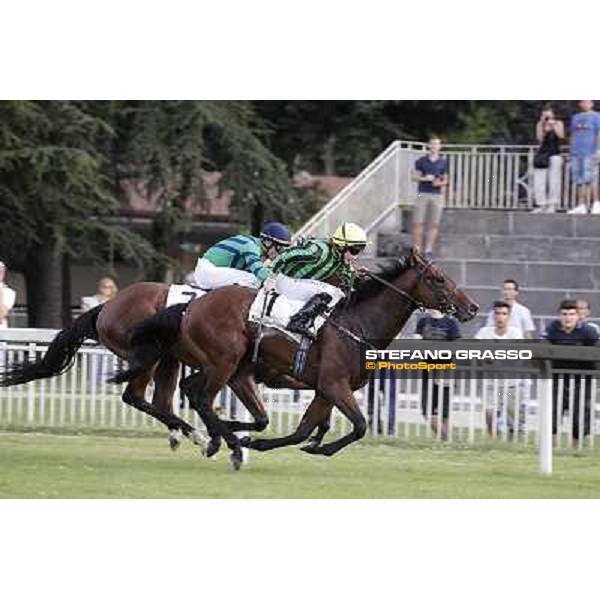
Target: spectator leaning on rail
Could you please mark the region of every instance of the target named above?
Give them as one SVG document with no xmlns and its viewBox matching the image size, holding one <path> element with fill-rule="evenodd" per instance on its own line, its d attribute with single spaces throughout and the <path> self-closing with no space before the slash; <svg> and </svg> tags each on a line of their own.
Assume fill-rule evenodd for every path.
<svg viewBox="0 0 600 600">
<path fill-rule="evenodd" d="M 502 299 L 509 304 L 511 309 L 508 324 L 509 326 L 518 328 L 522 333 L 524 339 L 533 339 L 535 334 L 535 329 L 530 309 L 516 301 L 519 295 L 519 285 L 517 281 L 513 279 L 507 279 L 503 282 L 502 293 Z M 488 315 L 486 326 L 490 327 L 494 327 L 494 310 L 492 309 Z"/>
<path fill-rule="evenodd" d="M 572 116 L 570 127 L 570 151 L 572 178 L 577 187 L 577 206 L 568 213 L 573 214 L 587 214 L 589 205 L 593 202 L 590 208 L 592 214 L 600 214 L 600 202 L 598 202 L 598 163 L 600 159 L 600 114 L 593 110 L 594 104 L 593 100 L 581 100 L 579 104 L 582 111 Z"/>
<path fill-rule="evenodd" d="M 586 324 L 591 327 L 600 335 L 600 325 L 594 322 L 589 320 L 591 312 L 590 304 L 588 300 L 584 298 L 576 298 L 576 306 L 579 320 L 579 324 Z"/>
<path fill-rule="evenodd" d="M 555 118 L 554 111 L 550 105 L 546 105 L 542 111 L 540 118 L 536 125 L 536 139 L 540 145 L 534 157 L 534 198 L 538 208 L 533 212 L 554 212 L 559 203 L 561 190 L 561 180 L 562 158 L 560 154 L 560 144 L 565 135 L 563 122 Z"/>
<path fill-rule="evenodd" d="M 423 228 L 428 206 L 430 213 L 424 255 L 430 262 L 433 258 L 432 252 L 437 238 L 444 205 L 445 188 L 448 184 L 448 164 L 446 159 L 440 155 L 441 147 L 441 139 L 433 135 L 429 140 L 429 152 L 415 162 L 413 180 L 418 182 L 418 195 L 413 209 L 412 228 L 413 244 L 420 250 L 422 246 Z"/>
<path fill-rule="evenodd" d="M 435 433 L 440 435 L 441 439 L 446 440 L 448 432 L 448 424 L 450 405 L 450 388 L 451 382 L 441 377 L 436 373 L 430 377 L 426 370 L 422 374 L 421 400 L 423 417 L 430 418 L 431 427 Z M 414 339 L 454 341 L 461 337 L 458 321 L 450 316 L 444 315 L 439 311 L 431 309 L 428 314 L 420 318 L 417 322 Z M 442 363 L 447 361 L 427 361 L 431 363 Z M 440 400 L 442 405 L 440 410 Z"/>
<path fill-rule="evenodd" d="M 591 376 L 578 374 L 573 375 L 553 373 L 553 425 L 554 445 L 557 443 L 558 418 L 559 408 L 561 416 L 568 410 L 572 400 L 572 444 L 576 446 L 582 434 L 586 436 L 590 431 L 591 391 Z M 579 323 L 576 300 L 569 299 L 563 301 L 560 306 L 559 319 L 551 322 L 546 329 L 543 338 L 553 344 L 587 346 L 597 345 L 598 333 L 588 325 Z M 577 370 L 594 370 L 594 362 L 582 360 L 553 360 L 552 369 Z M 584 431 L 580 432 L 580 420 L 583 421 Z M 584 415 L 579 415 L 582 409 Z M 582 391 L 582 383 L 585 389 Z"/>
<path fill-rule="evenodd" d="M 0 261 L 0 329 L 6 329 L 8 326 L 8 321 L 7 317 L 14 306 L 16 298 L 16 292 L 4 283 L 4 281 L 6 274 L 6 267 L 4 262 Z"/>
<path fill-rule="evenodd" d="M 492 406 L 486 405 L 486 423 L 491 436 L 503 431 L 506 423 L 508 435 L 512 437 L 515 431 L 515 423 L 519 435 L 525 435 L 525 406 L 522 400 L 523 380 L 517 379 L 496 378 L 497 386 L 494 384 L 494 380 L 486 380 L 486 398 L 493 398 L 495 390 L 497 394 L 497 400 L 492 400 Z M 493 303 L 493 326 L 485 326 L 479 329 L 475 335 L 475 339 L 484 340 L 523 340 L 523 334 L 522 329 L 509 325 L 511 310 L 511 305 L 503 299 Z M 494 404 L 496 408 L 496 427 L 494 427 Z"/>
<path fill-rule="evenodd" d="M 92 296 L 85 296 L 81 298 L 81 310 L 85 312 L 114 298 L 118 292 L 118 288 L 114 280 L 110 277 L 103 277 L 98 284 L 98 293 Z"/>
</svg>

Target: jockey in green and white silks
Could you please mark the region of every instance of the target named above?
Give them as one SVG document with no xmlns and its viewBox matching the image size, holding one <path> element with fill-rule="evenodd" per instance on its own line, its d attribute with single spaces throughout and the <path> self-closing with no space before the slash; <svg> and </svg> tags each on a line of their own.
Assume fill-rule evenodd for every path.
<svg viewBox="0 0 600 600">
<path fill-rule="evenodd" d="M 284 250 L 274 261 L 272 267 L 275 278 L 273 288 L 279 293 L 291 299 L 307 302 L 304 307 L 290 319 L 287 330 L 311 337 L 310 329 L 316 318 L 335 306 L 345 295 L 338 287 L 324 281 L 336 275 L 344 282 L 351 285 L 355 275 L 352 265 L 358 255 L 367 245 L 367 236 L 362 228 L 352 223 L 343 223 L 329 240 L 318 239 L 309 240 L 300 246 Z"/>
<path fill-rule="evenodd" d="M 239 285 L 244 287 L 259 288 L 262 282 L 273 273 L 270 268 L 265 265 L 265 259 L 275 259 L 282 249 L 290 245 L 291 236 L 287 228 L 280 223 L 268 223 L 263 229 L 259 238 L 242 234 L 225 239 L 212 246 L 198 261 L 194 273 L 195 279 L 198 286 L 204 289 L 214 289 L 230 285 Z"/>
</svg>

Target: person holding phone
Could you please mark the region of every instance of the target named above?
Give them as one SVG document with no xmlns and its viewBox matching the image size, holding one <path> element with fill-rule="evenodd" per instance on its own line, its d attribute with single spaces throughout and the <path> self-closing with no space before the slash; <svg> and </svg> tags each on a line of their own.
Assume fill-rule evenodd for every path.
<svg viewBox="0 0 600 600">
<path fill-rule="evenodd" d="M 555 212 L 560 200 L 562 177 L 562 158 L 560 154 L 560 145 L 565 137 L 564 123 L 557 119 L 551 106 L 546 104 L 536 125 L 536 139 L 540 145 L 534 157 L 534 198 L 537 208 L 534 212 L 550 213 Z"/>
</svg>

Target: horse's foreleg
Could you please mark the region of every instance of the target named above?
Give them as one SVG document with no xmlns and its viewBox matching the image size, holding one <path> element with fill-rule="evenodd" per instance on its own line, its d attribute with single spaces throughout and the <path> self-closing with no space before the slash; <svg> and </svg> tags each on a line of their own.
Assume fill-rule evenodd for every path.
<svg viewBox="0 0 600 600">
<path fill-rule="evenodd" d="M 353 428 L 350 433 L 330 443 L 320 446 L 306 447 L 305 451 L 312 454 L 318 454 L 326 456 L 331 456 L 349 444 L 362 438 L 366 434 L 367 428 L 366 421 L 353 395 L 351 388 L 345 383 L 338 383 L 329 387 L 323 389 L 322 392 L 328 399 L 332 400 L 341 412 L 351 421 Z"/>
<path fill-rule="evenodd" d="M 309 453 L 312 449 L 317 447 L 321 445 L 325 436 L 331 427 L 331 412 L 333 408 L 333 405 L 329 405 L 329 411 L 322 422 L 318 425 L 316 433 L 309 439 L 307 444 L 299 449 Z"/>
<path fill-rule="evenodd" d="M 260 451 L 265 451 L 286 446 L 299 444 L 307 440 L 314 429 L 326 420 L 328 420 L 331 409 L 330 404 L 317 394 L 307 409 L 296 430 L 290 435 L 278 438 L 264 439 L 257 439 L 253 440 L 249 438 L 242 439 L 242 445 Z"/>
</svg>

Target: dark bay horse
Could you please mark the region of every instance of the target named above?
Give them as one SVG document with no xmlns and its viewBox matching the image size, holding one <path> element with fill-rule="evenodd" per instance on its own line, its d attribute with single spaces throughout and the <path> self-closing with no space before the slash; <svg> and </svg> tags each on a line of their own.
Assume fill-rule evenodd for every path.
<svg viewBox="0 0 600 600">
<path fill-rule="evenodd" d="M 115 298 L 81 315 L 68 327 L 60 331 L 51 343 L 43 357 L 34 362 L 25 361 L 7 366 L 0 375 L 0 387 L 23 384 L 33 380 L 52 377 L 67 371 L 72 366 L 77 351 L 86 339 L 96 340 L 122 359 L 127 360 L 130 354 L 130 329 L 137 323 L 165 308 L 169 285 L 161 283 L 140 282 L 131 285 L 119 292 Z M 180 432 L 205 450 L 206 441 L 201 433 L 173 412 L 173 395 L 176 388 L 180 364 L 166 352 L 159 362 L 138 375 L 129 382 L 122 397 L 124 402 L 141 411 L 150 415 L 165 425 L 170 430 L 169 441 L 172 448 L 176 449 L 180 442 Z M 145 390 L 152 379 L 155 384 L 152 403 L 145 401 Z"/>
<path fill-rule="evenodd" d="M 427 263 L 421 254 L 411 251 L 407 258 L 358 285 L 349 304 L 340 303 L 329 321 L 324 325 L 310 351 L 304 373 L 297 380 L 293 375 L 293 364 L 297 344 L 275 329 L 268 330 L 261 343 L 257 362 L 252 364 L 251 355 L 257 327 L 246 320 L 257 291 L 237 286 L 221 288 L 187 306 L 180 322 L 177 341 L 170 351 L 181 361 L 200 370 L 182 382 L 182 386 L 194 400 L 212 438 L 223 436 L 231 450 L 234 467 L 241 458 L 240 440 L 215 416 L 212 406 L 215 396 L 227 383 L 245 405 L 260 403 L 257 382 L 274 388 L 313 389 L 316 393 L 295 433 L 281 438 L 252 440 L 247 437 L 242 444 L 257 450 L 265 450 L 306 441 L 316 427 L 320 427 L 320 439 L 306 449 L 310 452 L 329 456 L 366 434 L 366 422 L 352 393 L 364 386 L 367 379 L 360 371 L 358 337 L 384 349 L 396 337 L 415 309 L 423 307 L 438 309 L 463 321 L 474 318 L 479 306 L 438 267 Z M 350 433 L 331 443 L 320 445 L 334 405 L 351 421 L 353 428 Z M 135 354 L 137 366 L 120 374 L 120 380 L 125 380 L 158 359 L 160 354 L 144 356 Z M 146 322 L 147 334 L 161 322 L 161 313 Z"/>
</svg>

